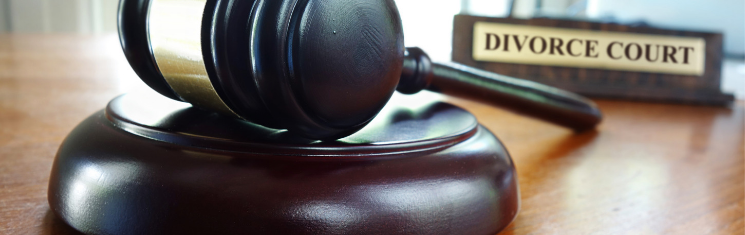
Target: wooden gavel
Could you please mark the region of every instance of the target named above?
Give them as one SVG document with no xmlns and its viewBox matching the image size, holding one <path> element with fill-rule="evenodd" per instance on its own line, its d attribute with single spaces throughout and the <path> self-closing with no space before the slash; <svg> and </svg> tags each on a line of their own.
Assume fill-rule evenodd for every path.
<svg viewBox="0 0 745 235">
<path fill-rule="evenodd" d="M 195 106 L 240 118 L 269 127 L 286 129 L 312 139 L 334 139 L 352 134 L 370 122 L 385 105 L 395 90 L 409 94 L 425 89 L 451 95 L 481 100 L 580 131 L 593 128 L 601 121 L 601 114 L 593 102 L 575 94 L 529 81 L 500 75 L 463 66 L 433 63 L 423 51 L 417 48 L 405 48 L 400 16 L 393 0 L 121 0 L 119 11 L 119 26 L 121 43 L 128 61 L 141 79 L 159 93 L 172 99 L 188 102 Z"/>
</svg>

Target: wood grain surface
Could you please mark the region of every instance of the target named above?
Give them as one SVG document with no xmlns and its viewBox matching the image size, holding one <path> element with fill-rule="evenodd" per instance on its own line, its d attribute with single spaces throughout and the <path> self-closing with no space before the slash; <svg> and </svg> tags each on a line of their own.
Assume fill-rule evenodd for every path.
<svg viewBox="0 0 745 235">
<path fill-rule="evenodd" d="M 501 138 L 512 156 L 517 167 L 522 203 L 518 217 L 502 234 L 743 234 L 745 230 L 745 151 L 745 102 L 739 101 L 729 108 L 597 100 L 606 118 L 597 131 L 577 134 L 556 126 L 516 115 L 493 107 L 459 99 L 448 100 L 474 113 L 479 121 Z M 47 187 L 52 161 L 60 143 L 75 125 L 94 112 L 103 108 L 109 100 L 124 92 L 148 89 L 137 78 L 124 59 L 115 35 L 92 36 L 54 35 L 0 35 L 0 234 L 78 234 L 52 214 L 47 203 Z"/>
</svg>

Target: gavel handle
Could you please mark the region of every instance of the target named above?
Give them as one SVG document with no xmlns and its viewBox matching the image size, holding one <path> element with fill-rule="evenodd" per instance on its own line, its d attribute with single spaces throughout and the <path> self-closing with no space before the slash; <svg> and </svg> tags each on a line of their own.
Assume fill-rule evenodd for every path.
<svg viewBox="0 0 745 235">
<path fill-rule="evenodd" d="M 457 64 L 448 64 L 432 63 L 423 51 L 417 48 L 407 48 L 402 79 L 398 90 L 407 93 L 407 88 L 418 87 L 445 94 L 484 102 L 500 106 L 516 112 L 581 131 L 592 129 L 602 120 L 602 114 L 595 104 L 590 100 L 576 94 L 534 82 L 484 71 Z"/>
</svg>

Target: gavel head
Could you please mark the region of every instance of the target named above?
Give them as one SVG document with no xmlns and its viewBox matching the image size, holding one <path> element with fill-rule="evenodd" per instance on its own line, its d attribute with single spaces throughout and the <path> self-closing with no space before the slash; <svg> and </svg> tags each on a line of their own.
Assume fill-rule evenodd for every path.
<svg viewBox="0 0 745 235">
<path fill-rule="evenodd" d="M 126 57 L 137 74 L 146 84 L 165 96 L 190 103 L 198 107 L 237 117 L 269 127 L 288 129 L 296 134 L 315 139 L 333 139 L 351 134 L 363 127 L 383 108 L 395 90 L 401 75 L 405 50 L 400 16 L 393 0 L 121 0 L 119 10 L 119 34 Z"/>
</svg>

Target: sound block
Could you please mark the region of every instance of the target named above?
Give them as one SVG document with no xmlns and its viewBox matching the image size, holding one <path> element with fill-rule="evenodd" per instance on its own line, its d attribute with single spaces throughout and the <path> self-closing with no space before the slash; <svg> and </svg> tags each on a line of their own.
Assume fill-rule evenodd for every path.
<svg viewBox="0 0 745 235">
<path fill-rule="evenodd" d="M 335 141 L 320 141 L 305 139 L 283 130 L 271 129 L 194 108 L 187 104 L 160 97 L 126 95 L 113 99 L 106 109 L 93 114 L 74 129 L 59 148 L 51 174 L 48 196 L 51 209 L 61 219 L 76 229 L 88 234 L 495 234 L 507 226 L 518 213 L 519 199 L 515 168 L 506 150 L 495 136 L 479 124 L 473 114 L 452 105 L 439 102 L 398 102 L 396 97 L 369 125 L 354 135 Z"/>
</svg>

